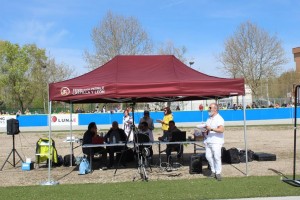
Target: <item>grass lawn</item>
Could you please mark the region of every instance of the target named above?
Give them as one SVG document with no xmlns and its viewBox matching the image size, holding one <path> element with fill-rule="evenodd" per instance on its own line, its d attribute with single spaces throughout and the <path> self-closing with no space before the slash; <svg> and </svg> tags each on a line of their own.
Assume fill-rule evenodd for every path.
<svg viewBox="0 0 300 200">
<path fill-rule="evenodd" d="M 123 200 L 130 199 L 149 199 L 153 200 L 166 199 L 217 199 L 236 198 L 259 197 L 284 196 L 300 196 L 300 188 L 298 187 L 291 186 L 281 181 L 279 176 L 264 176 L 258 177 L 225 178 L 220 182 L 213 179 L 172 180 L 166 181 L 156 181 L 142 182 L 142 181 L 118 183 L 96 184 L 82 184 L 66 185 L 46 186 L 6 187 L 0 187 L 1 199 L 54 199 L 79 199 L 83 200 L 92 199 L 119 199 Z"/>
</svg>

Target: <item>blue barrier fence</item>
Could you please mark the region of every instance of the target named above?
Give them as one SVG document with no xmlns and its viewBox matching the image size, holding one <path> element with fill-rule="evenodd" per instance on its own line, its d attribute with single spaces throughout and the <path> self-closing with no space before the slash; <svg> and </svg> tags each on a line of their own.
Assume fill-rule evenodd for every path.
<svg viewBox="0 0 300 200">
<path fill-rule="evenodd" d="M 294 108 L 268 108 L 264 109 L 246 109 L 246 120 L 263 120 L 286 119 L 290 119 L 294 117 Z M 87 114 L 81 113 L 83 114 L 78 114 L 78 125 L 87 125 L 93 121 L 99 124 L 111 124 L 114 120 L 121 124 L 122 122 L 123 113 L 103 113 Z M 206 121 L 208 115 L 207 111 L 174 111 L 173 114 L 175 122 L 197 122 Z M 22 115 L 18 117 L 20 127 L 48 126 L 48 115 Z M 243 110 L 220 110 L 220 114 L 221 114 L 225 121 L 243 121 Z M 150 115 L 154 120 L 161 119 L 163 118 L 163 112 L 151 112 Z M 135 112 L 134 118 L 136 123 L 138 123 L 140 118 L 143 116 L 143 112 Z M 297 108 L 297 111 L 299 114 L 300 108 Z"/>
</svg>

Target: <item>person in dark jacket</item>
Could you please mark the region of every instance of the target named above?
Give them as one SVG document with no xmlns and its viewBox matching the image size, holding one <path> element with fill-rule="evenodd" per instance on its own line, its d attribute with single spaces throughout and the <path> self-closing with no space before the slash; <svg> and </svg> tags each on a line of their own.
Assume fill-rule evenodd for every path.
<svg viewBox="0 0 300 200">
<path fill-rule="evenodd" d="M 99 137 L 97 134 L 97 126 L 95 122 L 91 122 L 88 126 L 88 130 L 84 133 L 82 144 L 82 145 L 87 144 L 93 144 L 93 139 L 96 139 L 94 138 Z M 96 153 L 100 154 L 102 155 L 102 159 L 104 163 L 106 163 L 107 157 L 107 152 L 105 148 L 103 147 L 97 147 L 93 148 L 82 148 L 83 153 L 86 154 L 88 159 L 90 159 L 90 155 L 93 158 Z"/>
<path fill-rule="evenodd" d="M 112 127 L 105 136 L 105 142 L 108 143 L 119 143 L 126 142 L 127 140 L 127 136 L 124 131 L 124 130 L 119 128 L 118 124 L 119 123 L 115 121 L 113 122 L 112 123 Z M 121 158 L 121 154 L 122 150 L 125 150 L 123 145 L 120 146 L 113 146 L 107 147 L 107 151 L 109 152 L 109 163 L 108 167 L 111 168 L 114 164 L 114 153 L 116 153 L 117 151 L 116 160 L 117 162 Z M 122 159 L 121 162 L 122 165 L 125 166 L 125 159 Z M 122 157 L 126 157 L 124 154 Z"/>
</svg>

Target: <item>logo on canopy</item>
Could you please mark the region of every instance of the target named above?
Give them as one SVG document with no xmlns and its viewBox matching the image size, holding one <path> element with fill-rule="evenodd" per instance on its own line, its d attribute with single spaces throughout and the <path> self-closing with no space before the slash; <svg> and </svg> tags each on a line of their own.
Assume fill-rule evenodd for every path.
<svg viewBox="0 0 300 200">
<path fill-rule="evenodd" d="M 61 90 L 61 94 L 62 96 L 66 96 L 70 94 L 70 89 L 67 87 L 62 87 Z"/>
</svg>

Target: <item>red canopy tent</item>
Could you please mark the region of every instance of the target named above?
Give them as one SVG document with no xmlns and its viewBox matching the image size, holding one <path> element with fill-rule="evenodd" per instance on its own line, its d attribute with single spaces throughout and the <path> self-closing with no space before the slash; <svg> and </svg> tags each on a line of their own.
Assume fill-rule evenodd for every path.
<svg viewBox="0 0 300 200">
<path fill-rule="evenodd" d="M 90 72 L 78 77 L 64 81 L 50 84 L 49 89 L 49 95 L 50 101 L 59 101 L 77 103 L 88 103 L 127 102 L 142 102 L 175 101 L 197 100 L 211 98 L 222 98 L 230 96 L 245 95 L 244 83 L 244 79 L 231 79 L 214 77 L 199 72 L 187 66 L 174 56 L 170 55 L 141 55 L 133 56 L 117 56 L 102 66 Z"/>
<path fill-rule="evenodd" d="M 98 103 L 121 102 L 165 102 L 210 99 L 217 99 L 232 96 L 245 95 L 244 83 L 244 79 L 231 79 L 214 77 L 199 72 L 187 66 L 179 60 L 174 55 L 129 55 L 127 56 L 117 56 L 102 66 L 90 72 L 78 77 L 65 81 L 49 84 L 49 138 L 51 138 L 51 101 L 59 101 L 71 103 Z M 55 184 L 50 179 L 50 165 L 49 163 L 48 180 L 45 184 Z M 72 139 L 72 122 L 70 122 L 71 132 Z"/>
</svg>

